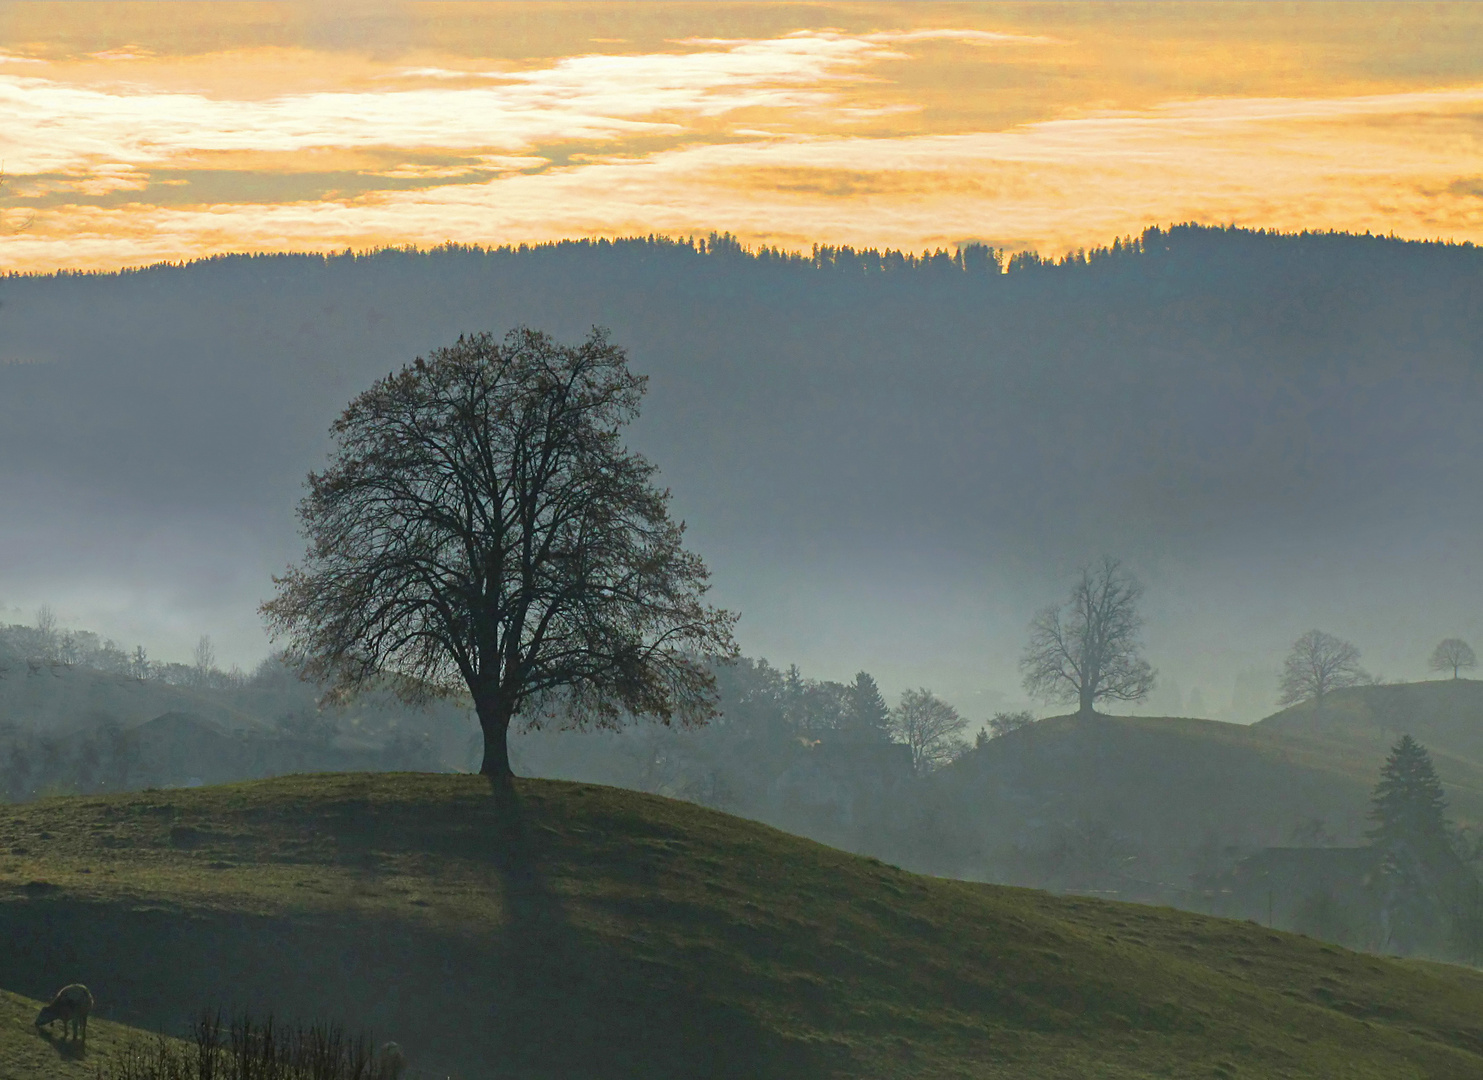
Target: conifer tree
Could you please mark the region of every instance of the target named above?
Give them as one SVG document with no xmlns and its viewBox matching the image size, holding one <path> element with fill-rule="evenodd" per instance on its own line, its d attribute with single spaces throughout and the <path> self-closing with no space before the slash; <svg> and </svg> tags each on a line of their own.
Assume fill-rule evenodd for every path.
<svg viewBox="0 0 1483 1080">
<path fill-rule="evenodd" d="M 1376 826 L 1367 834 L 1379 844 L 1405 840 L 1427 844 L 1446 841 L 1445 822 L 1446 798 L 1427 750 L 1407 733 L 1394 745 L 1381 771 L 1381 779 L 1375 788 L 1370 815 Z"/>
<path fill-rule="evenodd" d="M 847 722 L 851 733 L 860 738 L 882 741 L 890 740 L 890 711 L 873 677 L 865 671 L 859 671 L 847 689 Z"/>
</svg>

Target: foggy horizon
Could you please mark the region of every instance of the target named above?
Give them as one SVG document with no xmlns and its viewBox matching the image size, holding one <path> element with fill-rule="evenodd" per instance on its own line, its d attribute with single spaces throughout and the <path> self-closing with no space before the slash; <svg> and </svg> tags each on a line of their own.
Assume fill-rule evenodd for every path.
<svg viewBox="0 0 1483 1080">
<path fill-rule="evenodd" d="M 8 276 L 0 284 L 0 381 L 6 422 L 0 478 L 7 504 L 32 509 L 0 524 L 0 621 L 26 623 L 47 603 L 64 626 L 95 631 L 163 659 L 184 659 L 201 633 L 212 636 L 222 662 L 249 668 L 269 651 L 254 608 L 301 549 L 293 514 L 305 474 L 323 465 L 329 421 L 372 380 L 466 333 L 529 324 L 571 342 L 593 324 L 606 324 L 651 385 L 630 443 L 653 460 L 712 575 L 712 601 L 740 612 L 742 652 L 826 680 L 871 671 L 889 695 L 927 685 L 979 723 L 1000 709 L 1058 710 L 1026 700 L 1016 666 L 1032 615 L 1062 598 L 1078 565 L 1109 554 L 1145 581 L 1146 652 L 1161 682 L 1136 712 L 1251 721 L 1276 711 L 1276 674 L 1293 639 L 1315 626 L 1356 642 L 1371 673 L 1395 680 L 1427 679 L 1426 654 L 1443 636 L 1480 637 L 1463 582 L 1477 579 L 1476 511 L 1448 494 L 1472 470 L 1477 436 L 1435 422 L 1477 403 L 1466 351 L 1473 314 L 1448 306 L 1483 265 L 1472 247 L 1185 228 L 1149 234 L 1160 247 L 1043 267 L 1021 261 L 1008 274 L 919 269 L 867 275 L 726 249 L 701 255 L 686 242 L 553 245 L 524 252 L 382 252 L 348 259 L 289 256 L 224 259 L 110 275 Z M 1425 300 L 1424 326 L 1377 291 L 1384 284 Z M 1344 288 L 1370 297 L 1358 320 L 1332 304 Z M 1290 309 L 1278 319 L 1255 315 L 1280 292 Z"/>
</svg>

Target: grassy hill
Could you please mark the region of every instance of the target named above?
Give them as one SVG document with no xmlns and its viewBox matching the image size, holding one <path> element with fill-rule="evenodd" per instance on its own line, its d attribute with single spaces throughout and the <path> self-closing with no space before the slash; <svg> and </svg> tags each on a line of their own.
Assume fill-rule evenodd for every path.
<svg viewBox="0 0 1483 1080">
<path fill-rule="evenodd" d="M 1261 728 L 1189 718 L 1065 716 L 1047 719 L 989 742 L 954 763 L 937 777 L 941 816 L 959 824 L 954 848 L 962 862 L 935 867 L 946 873 L 1189 904 L 1189 877 L 1199 864 L 1229 849 L 1247 850 L 1290 841 L 1294 831 L 1317 818 L 1342 840 L 1358 839 L 1380 758 L 1336 760 L 1329 749 Z"/>
<path fill-rule="evenodd" d="M 1319 821 L 1332 841 L 1362 843 L 1371 795 L 1386 754 L 1400 733 L 1409 731 L 1429 748 L 1449 798 L 1449 815 L 1461 825 L 1483 825 L 1483 682 L 1450 681 L 1360 688 L 1333 693 L 1320 711 L 1305 703 L 1250 726 L 1190 718 L 1101 716 L 1089 721 L 1070 716 L 1050 718 L 982 745 L 937 777 L 939 814 L 959 833 L 933 869 L 945 873 L 1188 903 L 1189 875 L 1222 851 L 1305 842 L 1302 831 Z"/>
<path fill-rule="evenodd" d="M 1265 928 L 1168 910 L 922 877 L 693 805 L 596 786 L 522 780 L 513 799 L 495 799 L 476 777 L 387 774 L 296 777 L 215 788 L 50 800 L 10 808 L 0 826 L 0 986 L 36 999 L 73 977 L 93 986 L 102 1015 L 147 1026 L 177 1025 L 204 1003 L 342 1021 L 400 1041 L 425 1074 L 483 1077 L 1142 1077 L 1146 1076 L 1473 1077 L 1483 1073 L 1483 973 L 1362 956 Z M 70 1075 L 44 1053 L 27 1079 Z"/>
<path fill-rule="evenodd" d="M 1347 688 L 1327 695 L 1321 706 L 1309 701 L 1290 707 L 1253 726 L 1321 754 L 1340 767 L 1353 768 L 1361 761 L 1380 762 L 1399 736 L 1407 732 L 1428 748 L 1449 796 L 1453 816 L 1463 823 L 1483 825 L 1483 680 L 1449 679 L 1415 683 Z"/>
</svg>

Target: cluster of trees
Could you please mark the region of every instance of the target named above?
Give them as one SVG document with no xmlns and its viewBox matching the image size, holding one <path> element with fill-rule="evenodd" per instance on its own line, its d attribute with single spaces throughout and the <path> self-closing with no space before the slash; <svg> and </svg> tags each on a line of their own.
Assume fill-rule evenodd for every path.
<svg viewBox="0 0 1483 1080">
<path fill-rule="evenodd" d="M 141 778 L 141 756 L 138 736 L 106 717 L 82 732 L 42 733 L 22 729 L 11 722 L 0 723 L 0 801 L 19 802 L 50 794 L 89 794 L 131 790 Z"/>
<path fill-rule="evenodd" d="M 155 661 L 151 659 L 143 645 L 128 649 L 91 631 L 60 628 L 54 613 L 48 605 L 38 609 L 33 625 L 18 624 L 0 627 L 0 678 L 20 668 L 34 674 L 47 669 L 83 667 L 145 681 L 156 680 L 172 685 L 217 688 L 241 687 L 249 677 L 239 669 L 222 670 L 217 666 L 214 646 L 209 635 L 202 635 L 194 648 L 191 663 Z"/>
<path fill-rule="evenodd" d="M 1157 673 L 1143 657 L 1139 637 L 1143 622 L 1136 608 L 1144 586 L 1115 559 L 1104 556 L 1098 564 L 1084 567 L 1064 603 L 1044 609 L 1031 624 L 1030 641 L 1020 661 L 1025 690 L 1047 701 L 1075 703 L 1081 716 L 1092 716 L 1097 701 L 1136 701 L 1144 699 L 1154 687 Z M 1379 681 L 1360 665 L 1360 651 L 1354 644 L 1316 628 L 1296 639 L 1286 659 L 1280 682 L 1280 705 L 1290 705 L 1309 700 L 1321 704 L 1326 695 L 1336 690 Z M 1439 643 L 1428 660 L 1431 671 L 1451 671 L 1454 679 L 1478 663 L 1470 644 L 1458 638 L 1448 638 Z"/>
<path fill-rule="evenodd" d="M 1315 628 L 1301 636 L 1293 645 L 1285 662 L 1280 684 L 1280 704 L 1289 705 L 1311 700 L 1318 704 L 1332 691 L 1354 686 L 1375 684 L 1379 680 L 1360 665 L 1360 651 L 1354 644 Z M 1440 642 L 1429 657 L 1428 666 L 1433 671 L 1451 671 L 1454 679 L 1459 678 L 1461 670 L 1476 667 L 1477 659 L 1468 643 L 1458 638 L 1447 638 Z"/>
</svg>

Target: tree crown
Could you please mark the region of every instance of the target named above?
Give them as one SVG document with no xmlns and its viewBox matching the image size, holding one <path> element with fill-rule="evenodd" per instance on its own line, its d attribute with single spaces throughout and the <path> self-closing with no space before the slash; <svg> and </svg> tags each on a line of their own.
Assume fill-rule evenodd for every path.
<svg viewBox="0 0 1483 1080">
<path fill-rule="evenodd" d="M 1429 658 L 1430 670 L 1439 671 L 1451 670 L 1455 679 L 1461 669 L 1470 669 L 1477 666 L 1477 659 L 1473 650 L 1467 642 L 1458 638 L 1448 638 L 1439 643 Z"/>
<path fill-rule="evenodd" d="M 708 574 L 700 559 L 682 547 L 683 525 L 668 518 L 669 493 L 653 485 L 654 466 L 622 445 L 619 431 L 637 415 L 645 380 L 628 370 L 626 354 L 597 329 L 578 347 L 561 346 L 545 334 L 519 327 L 500 340 L 487 333 L 462 338 L 382 379 L 352 402 L 331 429 L 336 446 L 328 469 L 311 475 L 299 513 L 309 546 L 302 564 L 276 580 L 279 592 L 263 609 L 275 637 L 285 637 L 308 674 L 347 694 L 387 676 L 406 698 L 468 689 L 483 720 L 487 709 L 537 725 L 560 710 L 570 723 L 612 725 L 629 713 L 696 723 L 714 714 L 714 683 L 702 655 L 734 656 L 733 615 L 702 603 Z"/>
<path fill-rule="evenodd" d="M 1295 641 L 1285 663 L 1280 685 L 1280 704 L 1288 705 L 1311 699 L 1319 701 L 1330 691 L 1367 682 L 1371 679 L 1359 664 L 1360 652 L 1356 646 L 1315 628 Z"/>
<path fill-rule="evenodd" d="M 948 763 L 968 749 L 968 744 L 960 737 L 969 724 L 952 706 L 924 688 L 905 691 L 897 707 L 890 712 L 891 732 L 910 748 L 915 772 L 925 773 Z"/>
<path fill-rule="evenodd" d="M 1137 701 L 1147 696 L 1156 682 L 1156 672 L 1141 654 L 1140 634 L 1143 621 L 1136 608 L 1144 586 L 1115 559 L 1105 556 L 1098 565 L 1084 567 L 1065 604 L 1044 609 L 1032 623 L 1030 641 L 1020 663 L 1028 693 L 1049 700 L 1078 701 L 1083 713 L 1089 713 L 1096 700 Z"/>
</svg>

